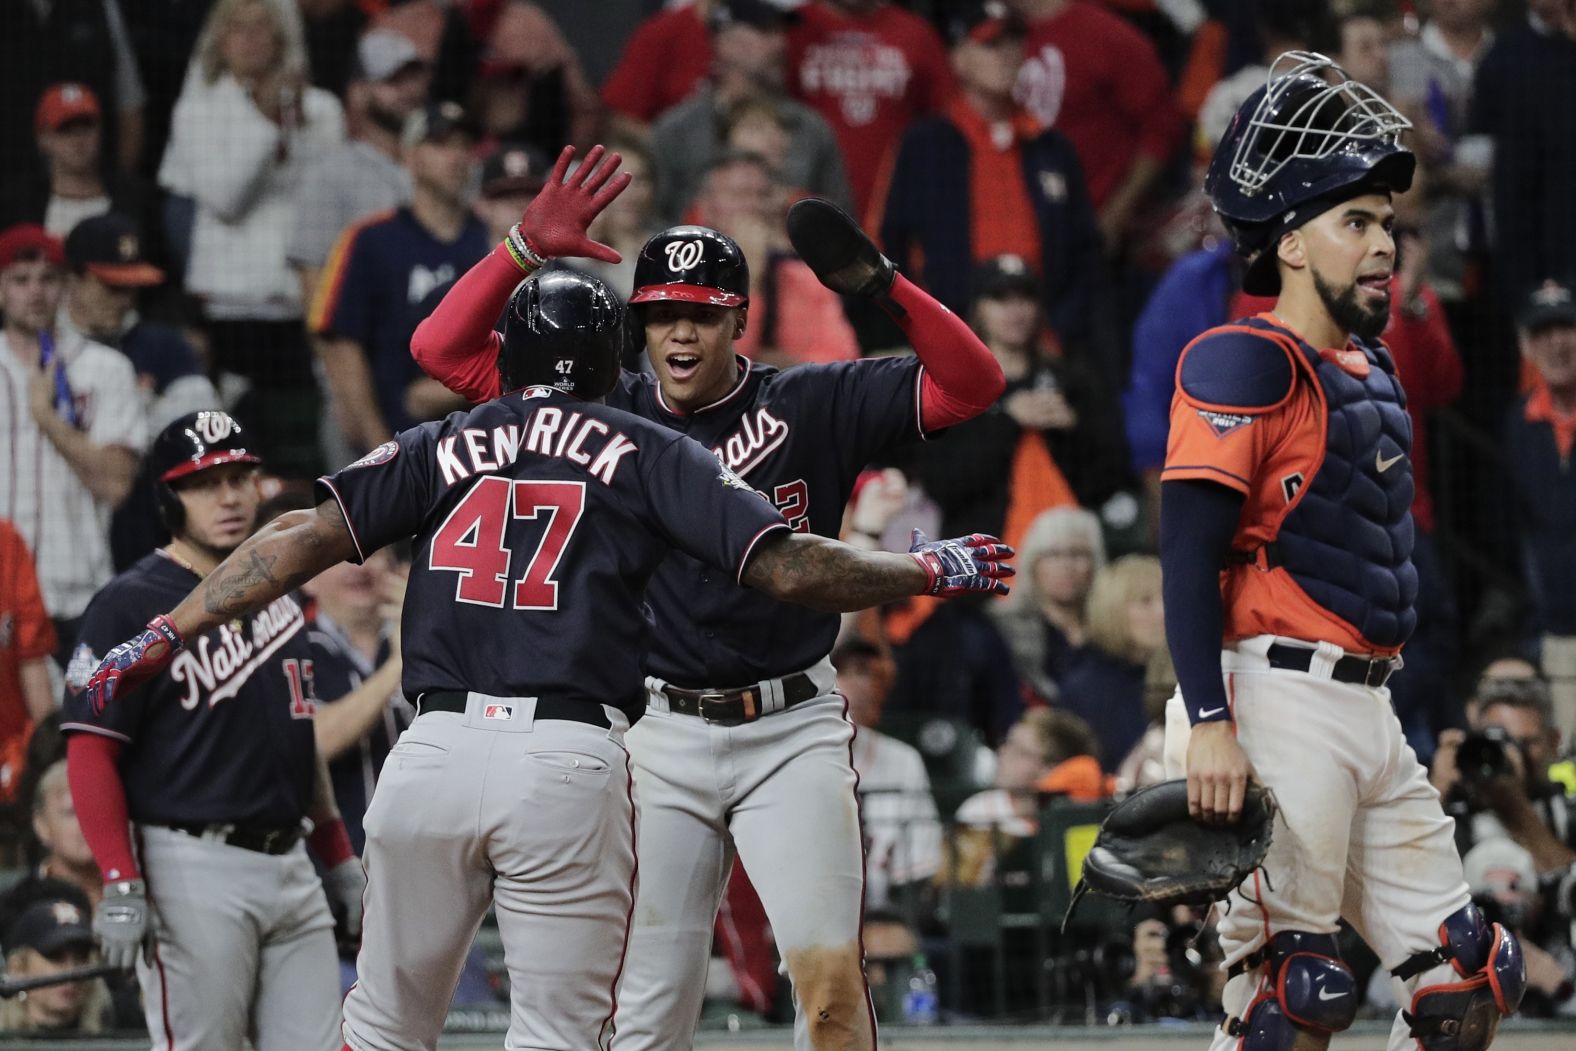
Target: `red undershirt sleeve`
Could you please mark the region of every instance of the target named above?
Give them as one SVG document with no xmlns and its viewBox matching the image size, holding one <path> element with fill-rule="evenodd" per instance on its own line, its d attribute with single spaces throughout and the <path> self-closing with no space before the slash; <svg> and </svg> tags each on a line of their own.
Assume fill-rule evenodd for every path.
<svg viewBox="0 0 1576 1051">
<path fill-rule="evenodd" d="M 882 303 L 909 339 L 925 369 L 920 392 L 921 423 L 925 431 L 940 430 L 980 415 L 1000 397 L 1005 388 L 1005 377 L 997 360 L 961 318 L 899 274 L 895 279 L 888 302 Z"/>
<path fill-rule="evenodd" d="M 478 403 L 502 394 L 497 365 L 499 338 L 493 327 L 503 312 L 512 293 L 525 277 L 501 244 L 458 279 L 431 314 L 418 325 L 411 339 L 411 354 L 425 372 L 451 390 Z"/>
<path fill-rule="evenodd" d="M 117 764 L 122 747 L 121 741 L 96 733 L 72 733 L 68 741 L 68 779 L 79 825 L 106 882 L 140 878 L 132 847 L 128 807 Z"/>
</svg>

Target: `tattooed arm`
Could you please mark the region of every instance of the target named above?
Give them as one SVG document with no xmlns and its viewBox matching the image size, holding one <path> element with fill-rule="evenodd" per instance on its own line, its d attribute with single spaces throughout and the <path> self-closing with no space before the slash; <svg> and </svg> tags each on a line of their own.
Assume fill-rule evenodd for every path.
<svg viewBox="0 0 1576 1051">
<path fill-rule="evenodd" d="M 169 615 L 182 638 L 191 638 L 230 620 L 255 611 L 291 591 L 334 564 L 356 556 L 355 544 L 337 501 L 327 499 L 314 509 L 289 512 L 271 521 L 234 551 Z"/>
<path fill-rule="evenodd" d="M 979 535 L 930 543 L 916 532 L 915 545 L 908 554 L 862 550 L 818 535 L 781 531 L 764 537 L 743 573 L 743 582 L 778 599 L 830 612 L 856 611 L 920 594 L 949 596 L 966 592 L 1006 592 L 1001 579 L 1013 575 L 1013 568 L 1001 561 L 1013 551 L 993 538 Z"/>
</svg>

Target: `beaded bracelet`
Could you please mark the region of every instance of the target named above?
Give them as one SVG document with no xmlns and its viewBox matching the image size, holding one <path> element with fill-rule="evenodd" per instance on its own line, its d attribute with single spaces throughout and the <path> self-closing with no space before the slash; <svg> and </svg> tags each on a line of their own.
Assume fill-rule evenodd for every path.
<svg viewBox="0 0 1576 1051">
<path fill-rule="evenodd" d="M 519 224 L 515 224 L 509 231 L 504 244 L 514 262 L 526 274 L 542 268 L 547 264 L 547 259 L 537 252 L 521 230 Z"/>
</svg>

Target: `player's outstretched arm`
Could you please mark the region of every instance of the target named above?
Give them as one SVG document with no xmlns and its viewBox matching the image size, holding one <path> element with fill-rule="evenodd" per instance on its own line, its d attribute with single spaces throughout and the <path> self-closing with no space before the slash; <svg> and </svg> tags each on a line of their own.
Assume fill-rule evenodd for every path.
<svg viewBox="0 0 1576 1051">
<path fill-rule="evenodd" d="M 357 556 L 354 540 L 337 502 L 328 499 L 313 509 L 286 513 L 263 527 L 233 552 L 189 594 L 171 614 L 156 616 L 141 635 L 110 650 L 89 680 L 87 691 L 93 712 L 101 713 L 117 694 L 134 688 L 166 667 L 187 638 L 264 607 L 336 563 Z"/>
<path fill-rule="evenodd" d="M 618 172 L 621 157 L 594 145 L 578 167 L 569 170 L 576 153 L 574 146 L 565 146 L 542 190 L 529 204 L 508 237 L 455 283 L 431 314 L 416 328 L 410 344 L 412 356 L 429 376 L 472 401 L 483 401 L 501 394 L 497 369 L 498 343 L 493 327 L 517 285 L 552 258 L 585 257 L 616 264 L 622 258 L 617 251 L 588 237 L 589 224 L 631 183 L 632 175 Z"/>
<path fill-rule="evenodd" d="M 910 341 L 925 370 L 920 393 L 921 422 L 927 431 L 939 430 L 978 416 L 989 408 L 1005 390 L 1005 376 L 994 356 L 960 317 L 901 275 L 850 215 L 826 200 L 810 198 L 798 202 L 788 211 L 788 231 L 795 249 L 824 285 L 841 294 L 871 298 L 894 319 Z"/>
<path fill-rule="evenodd" d="M 1015 552 L 995 538 L 980 534 L 955 539 L 929 541 L 916 529 L 909 554 L 866 551 L 821 536 L 781 531 L 768 535 L 760 544 L 743 573 L 743 582 L 778 599 L 830 612 L 851 612 L 921 594 L 949 596 L 975 592 L 1008 593 L 1007 579 L 1016 571 L 1004 561 Z"/>
</svg>

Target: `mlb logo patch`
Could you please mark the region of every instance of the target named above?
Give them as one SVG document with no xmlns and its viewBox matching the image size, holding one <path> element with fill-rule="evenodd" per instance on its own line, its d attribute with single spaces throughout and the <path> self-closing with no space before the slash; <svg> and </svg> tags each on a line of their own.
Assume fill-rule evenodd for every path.
<svg viewBox="0 0 1576 1051">
<path fill-rule="evenodd" d="M 489 703 L 484 707 L 483 718 L 487 720 L 497 720 L 506 721 L 512 719 L 513 709 L 511 705 L 499 703 Z"/>
<path fill-rule="evenodd" d="M 1226 413 L 1197 409 L 1198 415 L 1207 423 L 1219 439 L 1236 430 L 1253 422 L 1252 415 Z"/>
</svg>

